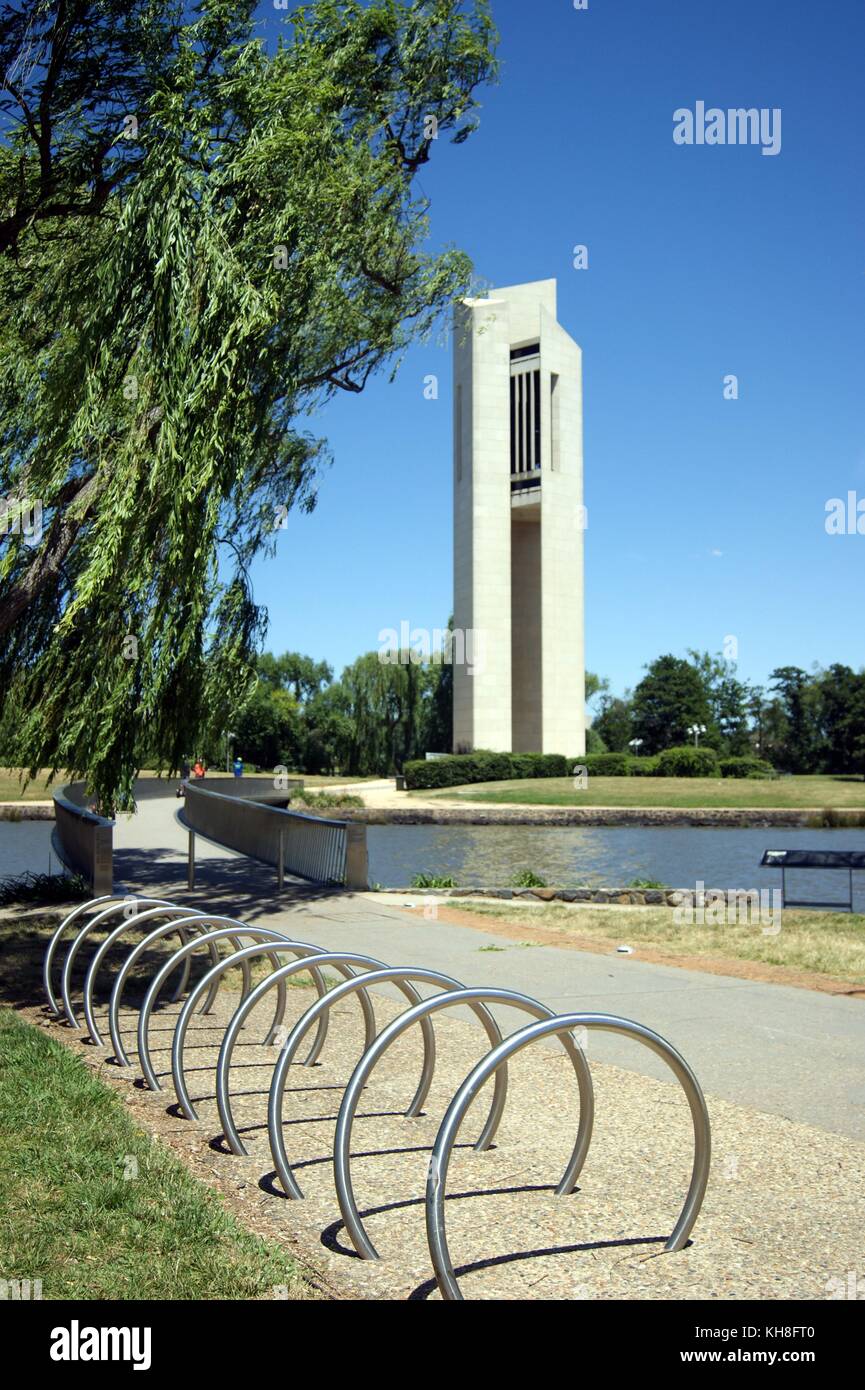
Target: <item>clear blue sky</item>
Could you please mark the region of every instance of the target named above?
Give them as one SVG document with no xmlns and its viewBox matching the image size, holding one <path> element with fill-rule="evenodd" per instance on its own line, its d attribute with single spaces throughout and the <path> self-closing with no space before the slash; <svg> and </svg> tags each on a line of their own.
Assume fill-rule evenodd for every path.
<svg viewBox="0 0 865 1390">
<path fill-rule="evenodd" d="M 777 664 L 865 664 L 865 536 L 828 536 L 824 528 L 826 500 L 854 491 L 865 499 L 865 201 L 862 63 L 865 50 L 865 6 L 858 0 L 593 0 L 579 13 L 569 0 L 493 0 L 501 37 L 502 81 L 484 95 L 480 131 L 461 148 L 441 142 L 420 180 L 431 206 L 431 245 L 460 244 L 491 285 L 557 277 L 560 321 L 584 349 L 587 664 L 620 690 L 639 681 L 644 664 L 665 651 L 720 650 L 728 633 L 738 638 L 740 675 L 762 683 Z M 377 380 L 362 397 L 342 397 L 312 422 L 336 454 L 312 516 L 291 515 L 276 555 L 254 570 L 256 599 L 270 609 L 269 649 L 298 649 L 341 669 L 402 619 L 427 629 L 444 626 L 452 604 L 450 356 L 445 346 L 430 344 L 412 349 L 394 384 Z M 722 108 L 782 108 L 782 152 L 769 158 L 756 147 L 674 145 L 672 112 L 700 101 Z M 588 245 L 589 270 L 572 269 L 572 248 Z M 723 399 L 723 377 L 739 377 L 739 400 Z M 439 400 L 424 399 L 424 377 L 439 375 Z M 275 33 L 279 14 L 262 5 L 263 33 Z"/>
</svg>

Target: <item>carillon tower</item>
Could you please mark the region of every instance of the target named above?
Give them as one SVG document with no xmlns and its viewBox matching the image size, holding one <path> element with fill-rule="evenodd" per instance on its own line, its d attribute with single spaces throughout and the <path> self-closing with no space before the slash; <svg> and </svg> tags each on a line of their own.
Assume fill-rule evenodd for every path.
<svg viewBox="0 0 865 1390">
<path fill-rule="evenodd" d="M 454 623 L 476 660 L 454 663 L 454 750 L 538 751 L 577 755 L 585 750 L 583 590 L 582 402 L 581 350 L 556 320 L 556 280 L 547 280 L 491 291 L 488 298 L 466 300 L 456 312 L 454 358 Z"/>
</svg>

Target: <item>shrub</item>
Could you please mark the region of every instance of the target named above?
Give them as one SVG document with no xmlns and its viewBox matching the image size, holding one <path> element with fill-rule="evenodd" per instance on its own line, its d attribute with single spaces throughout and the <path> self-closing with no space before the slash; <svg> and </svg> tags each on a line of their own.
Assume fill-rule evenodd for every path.
<svg viewBox="0 0 865 1390">
<path fill-rule="evenodd" d="M 453 888 L 457 886 L 456 881 L 451 875 L 435 875 L 423 873 L 416 873 L 411 880 L 411 887 L 421 889 L 440 889 Z"/>
<path fill-rule="evenodd" d="M 629 764 L 629 776 L 646 777 L 657 776 L 659 760 L 657 756 L 646 756 L 644 757 L 634 757 Z"/>
<path fill-rule="evenodd" d="M 722 777 L 739 778 L 763 778 L 771 776 L 774 771 L 771 763 L 753 756 L 731 756 L 721 760 L 719 765 Z"/>
<path fill-rule="evenodd" d="M 545 880 L 536 875 L 531 869 L 522 869 L 514 874 L 510 880 L 510 886 L 521 888 L 544 888 L 548 886 Z"/>
<path fill-rule="evenodd" d="M 516 779 L 569 776 L 571 764 L 563 755 L 532 753 L 512 754 L 478 750 L 470 754 L 460 754 L 432 760 L 412 760 L 405 763 L 403 770 L 408 790 L 434 789 L 479 782 L 487 782 Z"/>
<path fill-rule="evenodd" d="M 354 808 L 362 809 L 365 803 L 359 796 L 347 793 L 337 793 L 304 791 L 291 798 L 291 808 L 303 811 L 322 811 L 326 812 Z"/>
<path fill-rule="evenodd" d="M 88 882 L 79 874 L 66 874 L 52 875 L 41 873 L 24 872 L 21 876 L 0 879 L 0 906 L 32 903 L 36 904 L 63 903 L 74 901 L 86 901 L 93 896 Z"/>
<path fill-rule="evenodd" d="M 573 766 L 585 766 L 589 776 L 629 776 L 629 765 L 631 761 L 629 755 L 623 752 L 606 752 L 595 754 L 587 754 L 580 758 L 575 759 Z"/>
<path fill-rule="evenodd" d="M 714 749 L 707 747 L 693 747 L 689 745 L 668 748 L 658 755 L 658 766 L 657 775 L 664 777 L 716 777 L 720 775 L 717 754 Z"/>
</svg>

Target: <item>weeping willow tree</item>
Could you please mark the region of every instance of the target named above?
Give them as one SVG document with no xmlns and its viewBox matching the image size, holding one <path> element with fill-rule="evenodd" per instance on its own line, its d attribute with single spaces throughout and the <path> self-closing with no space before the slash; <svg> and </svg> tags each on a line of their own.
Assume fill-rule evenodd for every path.
<svg viewBox="0 0 865 1390">
<path fill-rule="evenodd" d="M 0 8 L 0 313 L 0 753 L 15 766 L 65 768 L 84 777 L 104 808 L 129 806 L 143 742 L 174 768 L 197 737 L 213 736 L 249 691 L 265 621 L 247 582 L 250 560 L 273 545 L 288 510 L 314 506 L 316 476 L 328 450 L 307 428 L 310 414 L 337 391 L 360 392 L 373 373 L 396 365 L 402 353 L 469 286 L 470 266 L 461 252 L 426 255 L 427 205 L 413 190 L 415 176 L 444 135 L 460 144 L 476 126 L 476 89 L 492 76 L 494 33 L 485 0 L 374 0 L 366 4 L 319 0 L 293 14 L 274 53 L 252 36 L 253 0 L 204 0 L 190 20 L 185 5 L 157 0 L 33 0 Z"/>
</svg>

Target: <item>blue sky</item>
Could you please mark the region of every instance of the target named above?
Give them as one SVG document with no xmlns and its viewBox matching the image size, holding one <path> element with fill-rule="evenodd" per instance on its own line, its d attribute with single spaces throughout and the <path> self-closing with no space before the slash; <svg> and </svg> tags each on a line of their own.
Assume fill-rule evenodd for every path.
<svg viewBox="0 0 865 1390">
<path fill-rule="evenodd" d="M 501 84 L 484 93 L 480 131 L 461 148 L 441 143 L 420 182 L 431 201 L 431 247 L 458 243 L 491 285 L 557 277 L 560 320 L 584 350 L 587 664 L 620 690 L 639 681 L 645 664 L 660 653 L 719 649 L 730 634 L 738 641 L 740 676 L 762 683 L 777 664 L 865 664 L 865 535 L 827 536 L 825 503 L 852 490 L 865 499 L 865 279 L 862 70 L 865 10 L 860 0 L 687 0 L 591 0 L 585 12 L 568 0 L 493 0 L 501 37 Z M 452 606 L 450 357 L 446 347 L 433 343 L 413 348 L 393 385 L 381 378 L 360 397 L 341 397 L 312 421 L 333 447 L 335 462 L 322 478 L 316 512 L 290 516 L 275 557 L 255 565 L 255 596 L 270 611 L 269 649 L 299 649 L 340 669 L 403 620 L 430 629 L 443 626 Z M 773 158 L 752 146 L 679 146 L 673 143 L 673 111 L 701 101 L 720 108 L 781 108 L 782 148 Z M 730 373 L 739 379 L 739 400 L 724 400 L 723 380 Z M 574 245 L 588 246 L 589 269 L 573 269 Z M 424 399 L 424 378 L 439 376 L 439 400 Z M 276 31 L 279 14 L 262 5 L 264 34 Z"/>
</svg>

